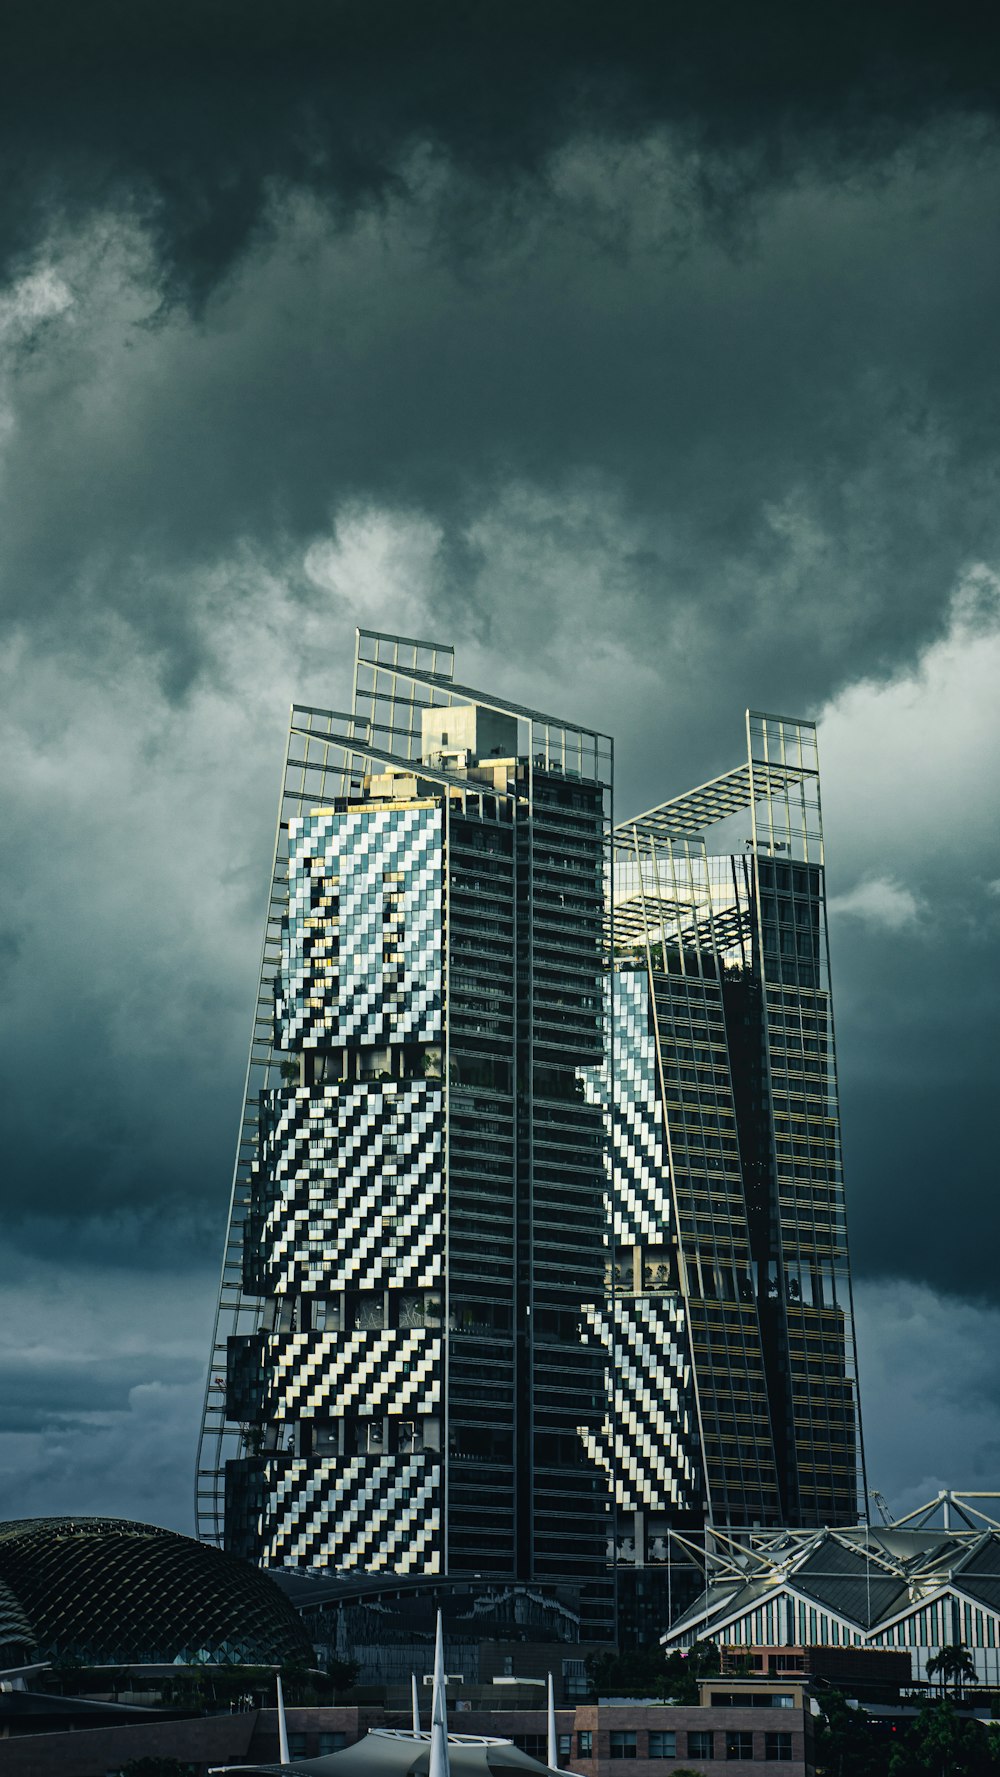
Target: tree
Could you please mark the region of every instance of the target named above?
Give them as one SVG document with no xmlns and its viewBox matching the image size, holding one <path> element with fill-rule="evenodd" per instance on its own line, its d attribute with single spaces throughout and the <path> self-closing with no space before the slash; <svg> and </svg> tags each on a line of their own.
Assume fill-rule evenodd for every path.
<svg viewBox="0 0 1000 1777">
<path fill-rule="evenodd" d="M 331 1682 L 335 1695 L 352 1689 L 356 1686 L 361 1669 L 357 1663 L 348 1660 L 331 1657 L 326 1663 L 326 1673 Z"/>
<path fill-rule="evenodd" d="M 201 1713 L 206 1706 L 207 1698 L 205 1673 L 180 1668 L 177 1673 L 164 1678 L 161 1682 L 161 1695 L 166 1706 L 192 1713 Z"/>
<path fill-rule="evenodd" d="M 696 1643 L 690 1650 L 666 1652 L 659 1646 L 620 1649 L 618 1653 L 587 1656 L 587 1668 L 592 1697 L 615 1695 L 635 1697 L 651 1696 L 681 1703 L 698 1703 L 698 1685 L 703 1678 L 718 1675 L 722 1660 L 716 1643 L 707 1640 Z"/>
<path fill-rule="evenodd" d="M 667 1655 L 665 1661 L 666 1671 L 664 1685 L 659 1694 L 681 1703 L 697 1704 L 699 1696 L 699 1684 L 706 1678 L 717 1676 L 721 1669 L 721 1655 L 717 1644 L 709 1639 L 697 1642 L 688 1650 L 678 1650 Z"/>
<path fill-rule="evenodd" d="M 587 1656 L 586 1665 L 592 1698 L 612 1695 L 643 1696 L 660 1695 L 660 1688 L 665 1676 L 665 1663 L 663 1650 L 657 1645 L 648 1647 L 624 1648 L 614 1653 Z"/>
<path fill-rule="evenodd" d="M 997 1769 L 998 1738 L 978 1720 L 961 1718 L 948 1698 L 925 1703 L 907 1736 L 893 1750 L 889 1765 L 889 1777 L 995 1777 Z"/>
<path fill-rule="evenodd" d="M 955 1644 L 946 1644 L 927 1662 L 927 1675 L 930 1680 L 937 1678 L 940 1682 L 943 1691 L 950 1690 L 953 1697 L 959 1697 L 967 1683 L 977 1684 L 978 1677 L 973 1659 L 966 1646 L 962 1642 Z"/>
<path fill-rule="evenodd" d="M 820 1714 L 816 1727 L 816 1769 L 826 1777 L 877 1777 L 884 1768 L 884 1752 L 875 1740 L 867 1714 L 861 1708 L 852 1708 L 841 1692 L 834 1690 L 825 1693 L 819 1701 Z"/>
</svg>

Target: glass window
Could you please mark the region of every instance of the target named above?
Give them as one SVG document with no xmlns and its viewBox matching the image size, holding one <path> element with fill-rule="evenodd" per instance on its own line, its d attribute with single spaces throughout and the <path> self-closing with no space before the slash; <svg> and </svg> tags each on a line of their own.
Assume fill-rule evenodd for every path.
<svg viewBox="0 0 1000 1777">
<path fill-rule="evenodd" d="M 347 1743 L 346 1731 L 325 1731 L 318 1734 L 318 1750 L 320 1756 L 344 1749 Z"/>
<path fill-rule="evenodd" d="M 711 1760 L 715 1754 L 713 1744 L 714 1736 L 712 1730 L 700 1730 L 698 1731 L 689 1731 L 687 1737 L 687 1755 L 689 1759 Z"/>
<path fill-rule="evenodd" d="M 560 1764 L 565 1760 L 569 1760 L 572 1755 L 572 1735 L 568 1733 L 557 1735 L 557 1751 Z"/>
<path fill-rule="evenodd" d="M 648 1738 L 648 1758 L 676 1758 L 676 1733 L 665 1731 L 650 1731 Z"/>
<path fill-rule="evenodd" d="M 577 1733 L 577 1757 L 589 1759 L 593 1754 L 593 1730 L 582 1730 Z"/>
<path fill-rule="evenodd" d="M 637 1736 L 635 1731 L 623 1730 L 611 1730 L 609 1738 L 609 1755 L 611 1759 L 635 1759 L 637 1755 Z"/>
<path fill-rule="evenodd" d="M 750 1731 L 728 1730 L 726 1734 L 726 1761 L 751 1761 L 753 1757 L 753 1735 Z"/>
<path fill-rule="evenodd" d="M 513 1735 L 514 1744 L 523 1752 L 544 1764 L 547 1756 L 547 1736 L 539 1733 L 522 1733 Z"/>
<path fill-rule="evenodd" d="M 585 1701 L 589 1695 L 589 1681 L 584 1660 L 570 1658 L 562 1660 L 562 1667 L 564 1686 L 564 1693 L 567 1701 Z"/>
<path fill-rule="evenodd" d="M 792 1737 L 790 1732 L 768 1732 L 765 1736 L 765 1759 L 776 1761 L 790 1761 L 792 1757 Z"/>
</svg>

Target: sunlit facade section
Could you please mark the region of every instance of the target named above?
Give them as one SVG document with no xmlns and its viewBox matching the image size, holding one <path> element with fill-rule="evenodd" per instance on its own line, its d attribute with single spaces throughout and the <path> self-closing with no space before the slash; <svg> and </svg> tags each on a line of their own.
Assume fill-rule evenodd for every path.
<svg viewBox="0 0 1000 1777">
<path fill-rule="evenodd" d="M 271 902 L 199 1468 L 200 1532 L 258 1563 L 415 1576 L 467 1574 L 592 1585 L 606 1598 L 607 1485 L 603 1472 L 580 1458 L 603 1421 L 603 1352 L 584 1324 L 585 1305 L 601 1298 L 605 1259 L 604 1111 L 583 1092 L 582 1074 L 600 1067 L 606 1044 L 604 915 L 611 826 L 611 747 L 606 738 L 456 683 L 450 648 L 359 631 L 352 712 L 293 709 L 279 821 Z"/>
<path fill-rule="evenodd" d="M 615 829 L 613 1006 L 615 1068 L 605 1106 L 611 1134 L 608 1292 L 599 1322 L 609 1361 L 611 1402 L 602 1457 L 615 1478 L 618 1560 L 643 1565 L 662 1559 L 665 1533 L 706 1524 L 737 1526 L 855 1524 L 864 1488 L 825 914 L 825 870 L 815 729 L 807 723 L 748 712 L 746 764 Z M 670 1481 L 658 1494 L 636 1487 L 637 1449 Z M 629 1214 L 637 1174 L 657 1219 Z M 660 1335 L 643 1338 L 636 1329 L 656 1313 Z"/>
</svg>

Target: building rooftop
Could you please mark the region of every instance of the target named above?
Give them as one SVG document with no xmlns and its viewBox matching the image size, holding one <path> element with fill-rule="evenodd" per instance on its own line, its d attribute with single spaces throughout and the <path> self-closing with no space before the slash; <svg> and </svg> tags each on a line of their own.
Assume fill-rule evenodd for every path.
<svg viewBox="0 0 1000 1777">
<path fill-rule="evenodd" d="M 1000 1615 L 1000 1525 L 966 1501 L 993 1496 L 948 1494 L 892 1525 L 759 1533 L 720 1552 L 710 1562 L 711 1584 L 660 1638 L 664 1644 L 684 1643 L 700 1637 L 730 1637 L 726 1632 L 749 1613 L 782 1597 L 823 1611 L 849 1631 L 873 1638 L 946 1593 Z M 946 1520 L 936 1527 L 927 1520 L 935 1513 Z"/>
</svg>

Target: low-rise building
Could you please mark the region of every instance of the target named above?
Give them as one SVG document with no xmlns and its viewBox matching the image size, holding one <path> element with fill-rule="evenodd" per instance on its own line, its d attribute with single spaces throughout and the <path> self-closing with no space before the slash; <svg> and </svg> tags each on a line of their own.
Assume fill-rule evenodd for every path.
<svg viewBox="0 0 1000 1777">
<path fill-rule="evenodd" d="M 998 1496 L 947 1493 L 893 1524 L 809 1531 L 767 1530 L 745 1533 L 737 1544 L 723 1538 L 707 1554 L 706 1590 L 667 1627 L 660 1640 L 668 1648 L 682 1648 L 707 1639 L 743 1658 L 767 1647 L 777 1654 L 806 1647 L 850 1650 L 898 1650 L 912 1660 L 914 1683 L 926 1684 L 941 1648 L 962 1644 L 969 1654 L 979 1686 L 1000 1689 L 1000 1521 L 990 1517 L 977 1502 Z"/>
<path fill-rule="evenodd" d="M 754 1777 L 803 1777 L 813 1769 L 813 1720 L 807 1688 L 802 1682 L 714 1679 L 701 1686 L 698 1704 L 681 1705 L 656 1699 L 607 1698 L 555 1711 L 560 1767 L 585 1777 L 669 1777 L 676 1768 L 693 1768 L 709 1777 L 740 1777 L 741 1766 L 752 1766 Z M 544 1760 L 546 1753 L 546 1717 L 544 1708 L 469 1710 L 456 1715 L 456 1726 L 471 1733 L 503 1734 L 528 1754 Z"/>
<path fill-rule="evenodd" d="M 752 1769 L 756 1777 L 799 1777 L 813 1769 L 812 1715 L 802 1684 L 770 1686 L 762 1682 L 749 1686 L 734 1680 L 716 1681 L 702 1688 L 699 1705 L 679 1705 L 654 1701 L 606 1700 L 575 1710 L 571 1767 L 583 1777 L 667 1777 L 677 1767 L 691 1768 L 710 1777 L 739 1777 L 744 1766 Z"/>
<path fill-rule="evenodd" d="M 812 1777 L 812 1719 L 804 1685 L 725 1679 L 703 1685 L 699 1703 L 681 1706 L 650 1699 L 609 1699 L 555 1711 L 559 1767 L 580 1777 L 667 1777 L 678 1768 L 693 1768 L 706 1777 L 752 1777 Z M 200 1776 L 213 1766 L 271 1764 L 279 1758 L 276 1712 L 252 1709 L 232 1714 L 115 1723 L 109 1716 L 93 1727 L 61 1731 L 57 1718 L 28 1733 L 4 1740 L 3 1777 L 102 1777 L 141 1757 L 174 1757 Z M 351 1747 L 375 1727 L 403 1725 L 399 1713 L 375 1707 L 319 1706 L 286 1711 L 291 1764 Z M 499 1707 L 449 1711 L 449 1727 L 460 1734 L 502 1737 L 544 1765 L 548 1760 L 546 1709 Z"/>
</svg>

